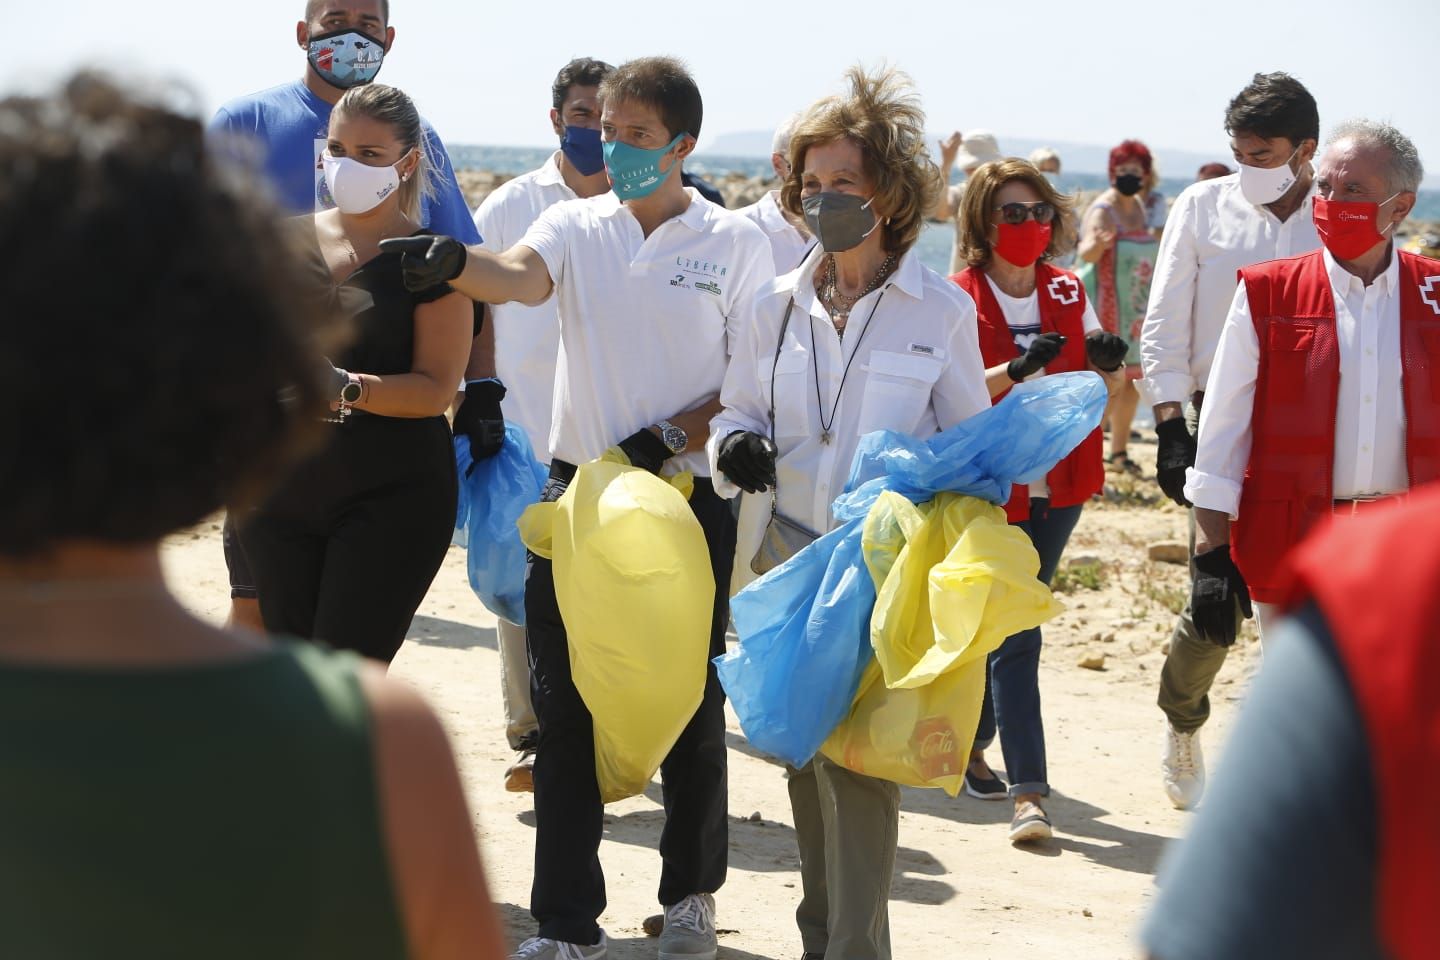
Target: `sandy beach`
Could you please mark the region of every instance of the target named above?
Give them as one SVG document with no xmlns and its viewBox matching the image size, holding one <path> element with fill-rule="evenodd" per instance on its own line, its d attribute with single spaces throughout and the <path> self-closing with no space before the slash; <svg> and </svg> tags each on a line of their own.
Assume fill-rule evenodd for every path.
<svg viewBox="0 0 1440 960">
<path fill-rule="evenodd" d="M 1064 614 L 1046 626 L 1041 674 L 1056 838 L 1024 850 L 1006 841 L 1009 804 L 948 797 L 938 790 L 905 790 L 891 912 L 896 957 L 942 955 L 1078 960 L 1139 956 L 1134 933 L 1154 892 L 1156 867 L 1166 847 L 1185 831 L 1190 814 L 1172 810 L 1161 789 L 1158 768 L 1165 720 L 1155 704 L 1156 684 L 1173 618 L 1171 608 L 1189 589 L 1184 566 L 1147 559 L 1151 543 L 1183 543 L 1185 512 L 1161 499 L 1154 483 L 1112 475 L 1105 501 L 1087 507 L 1062 564 Z M 463 551 L 453 547 L 415 620 L 392 672 L 422 690 L 449 728 L 468 791 L 496 902 L 513 945 L 534 932 L 528 913 L 534 822 L 530 795 L 504 793 L 501 776 L 512 757 L 504 739 L 495 622 L 466 583 Z M 792 915 L 799 896 L 798 862 L 782 767 L 750 748 L 730 715 L 730 873 L 717 897 L 721 959 L 792 958 L 801 953 Z M 615 960 L 655 957 L 655 942 L 641 931 L 644 918 L 657 912 L 658 838 L 663 816 L 658 781 L 644 795 L 608 807 L 601 856 L 607 875 L 609 907 L 602 918 Z M 218 623 L 229 605 L 218 518 L 166 540 L 164 556 L 171 587 L 195 612 Z M 1248 679 L 1260 660 L 1251 626 L 1216 683 L 1214 716 L 1203 737 L 1212 769 Z M 1154 445 L 1132 442 L 1132 454 L 1152 472 Z M 1002 767 L 998 745 L 989 752 L 992 765 Z"/>
</svg>

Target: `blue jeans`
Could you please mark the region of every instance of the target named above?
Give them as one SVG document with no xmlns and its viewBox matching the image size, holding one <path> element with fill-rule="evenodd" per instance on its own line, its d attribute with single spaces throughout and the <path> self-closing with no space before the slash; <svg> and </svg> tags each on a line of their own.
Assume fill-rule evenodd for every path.
<svg viewBox="0 0 1440 960">
<path fill-rule="evenodd" d="M 998 731 L 1011 798 L 1028 793 L 1049 794 L 1038 672 L 1042 635 L 1039 626 L 1010 636 L 989 657 L 987 683 L 975 740 L 977 749 L 991 745 Z M 1041 560 L 1037 578 L 1048 586 L 1083 508 L 1083 504 L 1052 509 L 1047 498 L 1033 498 L 1029 520 L 1016 523 L 1031 539 Z"/>
</svg>

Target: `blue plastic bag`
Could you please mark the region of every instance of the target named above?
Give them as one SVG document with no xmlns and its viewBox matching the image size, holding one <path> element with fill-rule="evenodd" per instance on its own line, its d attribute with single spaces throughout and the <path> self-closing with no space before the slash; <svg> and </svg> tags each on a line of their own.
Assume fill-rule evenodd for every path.
<svg viewBox="0 0 1440 960">
<path fill-rule="evenodd" d="M 759 749 L 797 767 L 809 761 L 848 712 L 873 653 L 869 627 L 877 591 L 861 554 L 863 521 L 884 490 L 893 490 L 919 505 L 943 491 L 969 495 L 1002 505 L 1009 499 L 1012 481 L 1027 483 L 1043 477 L 1093 430 L 1105 406 L 1106 389 L 1098 374 L 1088 373 L 1055 374 L 1015 386 L 1001 403 L 925 440 L 890 431 L 877 431 L 861 438 L 846 489 L 835 501 L 831 512 L 842 524 L 754 582 L 731 599 L 731 611 L 740 643 L 713 662 L 748 740 Z"/>
<path fill-rule="evenodd" d="M 526 508 L 539 500 L 548 471 L 537 461 L 523 428 L 507 421 L 504 444 L 495 456 L 476 462 L 471 455 L 469 438 L 461 434 L 454 438 L 459 485 L 456 528 L 451 542 L 467 548 L 467 573 L 472 590 L 490 612 L 513 623 L 524 625 L 524 584 L 527 554 L 515 524 Z"/>
</svg>

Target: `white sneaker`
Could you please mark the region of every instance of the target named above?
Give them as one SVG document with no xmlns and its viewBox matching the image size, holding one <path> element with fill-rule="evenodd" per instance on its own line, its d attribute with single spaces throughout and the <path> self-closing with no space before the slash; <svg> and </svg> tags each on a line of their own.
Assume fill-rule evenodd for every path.
<svg viewBox="0 0 1440 960">
<path fill-rule="evenodd" d="M 1167 723 L 1167 734 L 1165 751 L 1162 763 L 1164 788 L 1169 799 L 1176 808 L 1184 810 L 1191 809 L 1200 801 L 1205 789 L 1205 767 L 1198 731 L 1191 733 L 1181 733 Z"/>
<path fill-rule="evenodd" d="M 715 902 L 711 893 L 691 894 L 665 910 L 664 928 L 659 939 L 658 960 L 714 960 L 718 950 L 715 920 Z"/>
<path fill-rule="evenodd" d="M 601 929 L 599 942 L 594 945 L 582 945 L 545 938 L 536 937 L 525 940 L 511 956 L 509 960 L 603 960 L 607 956 L 608 939 Z"/>
</svg>

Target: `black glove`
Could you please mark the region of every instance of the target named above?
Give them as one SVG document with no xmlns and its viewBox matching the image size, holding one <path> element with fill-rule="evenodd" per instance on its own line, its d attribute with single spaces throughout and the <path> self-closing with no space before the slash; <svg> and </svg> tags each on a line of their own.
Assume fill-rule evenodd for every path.
<svg viewBox="0 0 1440 960">
<path fill-rule="evenodd" d="M 1024 354 L 1009 362 L 1006 372 L 1013 381 L 1018 382 L 1035 373 L 1047 364 L 1055 359 L 1066 342 L 1066 338 L 1062 335 L 1052 332 L 1038 335 L 1031 343 Z"/>
<path fill-rule="evenodd" d="M 502 449 L 505 437 L 505 425 L 500 404 L 506 394 L 506 388 L 496 379 L 468 382 L 465 388 L 465 397 L 456 411 L 453 420 L 453 432 L 457 435 L 469 436 L 472 456 L 476 462 L 493 456 Z"/>
<path fill-rule="evenodd" d="M 1125 341 L 1117 335 L 1106 332 L 1086 336 L 1086 348 L 1088 358 L 1095 367 L 1108 373 L 1117 371 L 1123 364 L 1129 348 Z"/>
<path fill-rule="evenodd" d="M 739 431 L 730 434 L 722 441 L 717 459 L 717 466 L 729 480 L 747 493 L 755 494 L 775 485 L 777 448 L 770 439 L 749 431 Z"/>
<path fill-rule="evenodd" d="M 379 247 L 382 253 L 400 253 L 403 283 L 409 291 L 417 291 L 445 283 L 459 276 L 463 270 L 468 256 L 465 246 L 455 239 L 445 236 L 418 236 L 403 238 L 380 240 Z"/>
<path fill-rule="evenodd" d="M 1205 639 L 1220 646 L 1229 647 L 1234 643 L 1238 629 L 1236 603 L 1246 620 L 1253 616 L 1250 594 L 1242 576 L 1232 559 L 1228 545 L 1195 556 L 1191 598 L 1191 617 L 1197 629 Z"/>
<path fill-rule="evenodd" d="M 1156 430 L 1158 439 L 1157 462 L 1157 481 L 1163 492 L 1177 504 L 1187 507 L 1192 506 L 1184 494 L 1184 486 L 1186 479 L 1186 470 L 1194 465 L 1196 454 L 1196 440 L 1190 433 L 1183 417 L 1176 417 L 1157 423 Z"/>
<path fill-rule="evenodd" d="M 672 455 L 671 449 L 654 433 L 645 427 L 620 442 L 617 447 L 628 456 L 632 465 L 657 474 L 663 465 Z"/>
</svg>

